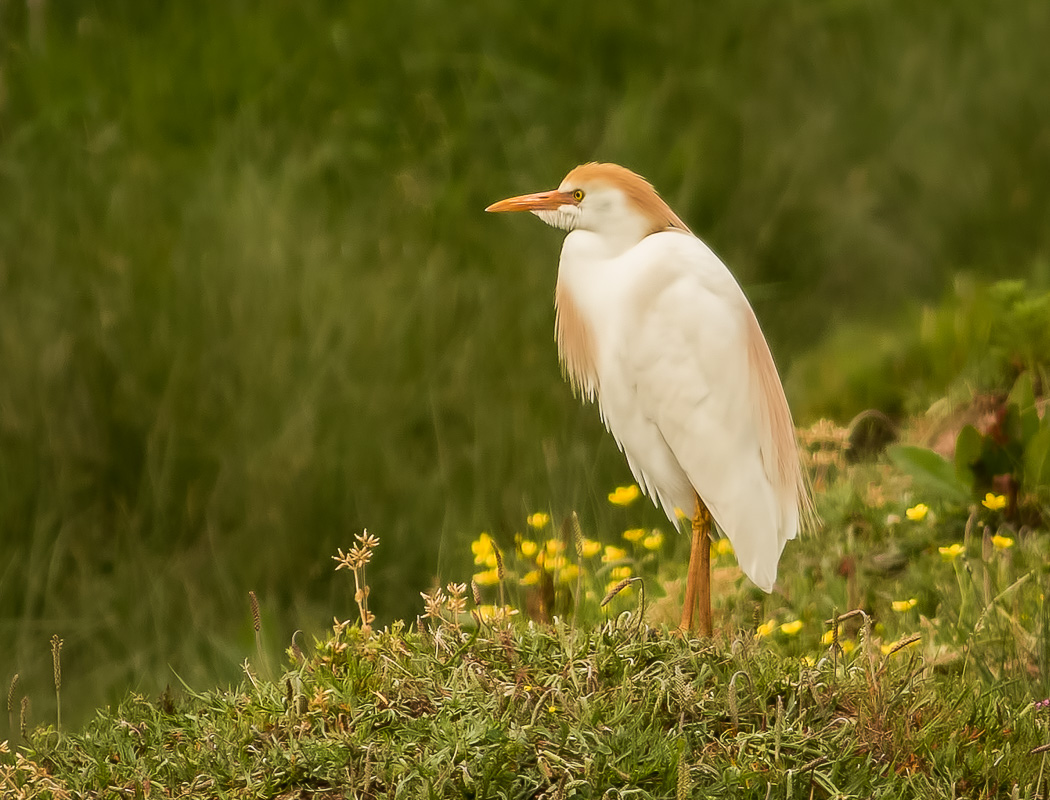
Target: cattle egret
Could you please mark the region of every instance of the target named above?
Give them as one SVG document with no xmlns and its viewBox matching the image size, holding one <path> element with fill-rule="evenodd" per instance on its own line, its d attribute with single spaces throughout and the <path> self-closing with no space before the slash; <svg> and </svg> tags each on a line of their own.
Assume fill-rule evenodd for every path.
<svg viewBox="0 0 1050 800">
<path fill-rule="evenodd" d="M 557 347 L 563 368 L 576 393 L 599 406 L 601 417 L 624 454 L 639 485 L 677 526 L 676 509 L 692 510 L 692 542 L 681 625 L 692 632 L 697 608 L 701 634 L 711 636 L 710 557 L 712 521 L 731 543 L 743 572 L 761 589 L 772 592 L 783 546 L 814 518 L 812 502 L 801 466 L 792 418 L 774 361 L 756 318 L 740 286 L 720 259 L 685 225 L 644 178 L 621 166 L 590 162 L 571 170 L 557 189 L 503 200 L 486 208 L 489 212 L 530 211 L 552 226 L 568 231 L 561 253 L 555 293 Z"/>
</svg>

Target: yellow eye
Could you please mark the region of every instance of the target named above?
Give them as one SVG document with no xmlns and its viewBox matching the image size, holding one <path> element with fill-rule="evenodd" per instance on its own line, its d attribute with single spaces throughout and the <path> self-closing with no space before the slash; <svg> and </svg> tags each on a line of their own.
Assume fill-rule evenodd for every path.
<svg viewBox="0 0 1050 800">
<path fill-rule="evenodd" d="M 585 194 L 582 189 L 576 189 L 572 194 L 573 200 L 578 203 L 583 200 Z"/>
</svg>

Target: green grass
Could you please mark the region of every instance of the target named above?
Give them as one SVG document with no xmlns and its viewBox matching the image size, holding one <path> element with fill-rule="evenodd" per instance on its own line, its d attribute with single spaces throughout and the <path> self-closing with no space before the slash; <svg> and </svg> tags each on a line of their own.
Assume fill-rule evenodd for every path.
<svg viewBox="0 0 1050 800">
<path fill-rule="evenodd" d="M 120 790 L 138 797 L 196 796 L 280 798 L 361 796 L 652 797 L 1040 797 L 1046 792 L 1050 726 L 1050 608 L 1045 599 L 1050 508 L 1034 494 L 1020 498 L 1026 515 L 1040 524 L 1014 531 L 995 502 L 966 507 L 925 495 L 887 464 L 846 464 L 843 431 L 824 425 L 807 433 L 810 452 L 828 455 L 814 463 L 824 523 L 844 536 L 802 538 L 786 550 L 776 593 L 768 596 L 750 586 L 727 551 L 714 556 L 716 637 L 704 643 L 669 631 L 663 620 L 677 612 L 684 564 L 672 555 L 676 539 L 647 545 L 628 530 L 619 552 L 594 550 L 568 523 L 539 518 L 527 539 L 502 554 L 499 585 L 480 585 L 474 602 L 463 585 L 430 595 L 423 618 L 382 629 L 341 620 L 305 654 L 291 647 L 283 668 L 245 642 L 243 676 L 227 688 L 202 691 L 177 683 L 154 700 L 135 692 L 73 732 L 51 724 L 31 727 L 17 752 L 0 753 L 0 787 L 13 798 L 87 796 Z M 357 593 L 340 615 L 367 619 L 369 570 L 385 544 L 361 538 L 335 561 Z M 536 585 L 522 579 L 535 569 L 551 574 L 553 622 L 534 622 Z M 622 593 L 602 608 L 598 603 L 616 567 L 640 576 L 646 593 Z M 507 604 L 513 615 L 493 622 L 489 603 Z M 484 570 L 491 545 L 483 539 L 472 548 Z M 638 509 L 630 503 L 615 510 L 626 526 Z M 578 579 L 560 581 L 570 564 L 578 565 Z"/>
<path fill-rule="evenodd" d="M 885 657 L 869 644 L 849 657 L 826 654 L 814 663 L 777 654 L 744 636 L 705 646 L 628 622 L 575 632 L 562 624 L 513 630 L 487 628 L 469 637 L 445 624 L 424 633 L 396 627 L 371 638 L 347 628 L 319 645 L 316 653 L 272 684 L 250 677 L 231 689 L 168 696 L 155 703 L 135 694 L 72 737 L 37 730 L 22 761 L 0 760 L 0 784 L 12 797 L 93 795 L 121 788 L 134 796 L 309 797 L 587 797 L 627 796 L 642 798 L 741 797 L 818 797 L 1040 796 L 1047 756 L 1030 752 L 1046 742 L 1046 713 L 1012 699 L 1006 691 L 969 692 L 924 668 L 923 660 L 904 651 Z"/>
<path fill-rule="evenodd" d="M 603 496 L 629 473 L 591 408 L 580 408 L 560 380 L 553 348 L 551 294 L 559 238 L 534 220 L 488 218 L 480 210 L 499 197 L 553 185 L 574 164 L 596 158 L 621 161 L 646 175 L 741 277 L 784 365 L 844 318 L 895 316 L 902 306 L 941 295 L 957 268 L 991 277 L 1035 273 L 1047 262 L 1050 106 L 1040 101 L 1050 65 L 1050 10 L 1041 0 L 935 9 L 897 2 L 749 2 L 684 8 L 667 2 L 634 7 L 540 2 L 450 12 L 447 4 L 418 0 L 396 12 L 367 4 L 51 2 L 35 24 L 20 1 L 0 1 L 0 494 L 0 675 L 20 674 L 37 719 L 51 719 L 49 638 L 57 632 L 64 644 L 63 720 L 73 725 L 130 688 L 154 694 L 178 673 L 194 686 L 232 680 L 254 636 L 245 614 L 247 591 L 258 592 L 270 651 L 281 649 L 295 628 L 317 631 L 348 596 L 326 567 L 328 556 L 366 526 L 387 543 L 375 566 L 373 606 L 382 624 L 418 613 L 418 591 L 465 568 L 468 541 L 489 529 L 507 548 L 529 512 L 548 507 L 559 519 L 575 508 L 591 535 L 613 538 L 620 524 Z M 652 509 L 635 511 L 634 525 L 660 524 Z"/>
</svg>

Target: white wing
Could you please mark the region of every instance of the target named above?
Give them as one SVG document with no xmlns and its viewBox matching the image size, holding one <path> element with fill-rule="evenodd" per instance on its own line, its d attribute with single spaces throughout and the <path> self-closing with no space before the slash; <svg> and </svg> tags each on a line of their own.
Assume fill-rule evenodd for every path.
<svg viewBox="0 0 1050 800">
<path fill-rule="evenodd" d="M 741 568 L 757 586 L 771 592 L 784 543 L 798 533 L 801 478 L 793 429 L 780 382 L 750 306 L 728 269 L 699 239 L 677 232 L 651 235 L 619 259 L 611 278 L 621 286 L 614 312 L 604 325 L 615 345 L 599 355 L 599 397 L 605 421 L 625 453 L 639 482 L 674 522 L 674 506 L 692 514 L 694 487 L 735 549 Z"/>
</svg>

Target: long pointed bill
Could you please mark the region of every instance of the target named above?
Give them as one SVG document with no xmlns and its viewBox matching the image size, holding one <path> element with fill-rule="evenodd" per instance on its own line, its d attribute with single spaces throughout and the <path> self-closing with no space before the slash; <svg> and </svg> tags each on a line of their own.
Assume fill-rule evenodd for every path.
<svg viewBox="0 0 1050 800">
<path fill-rule="evenodd" d="M 543 210 L 556 210 L 564 205 L 575 205 L 576 203 L 571 192 L 563 192 L 555 190 L 509 198 L 497 202 L 484 209 L 488 212 L 534 211 Z"/>
</svg>

